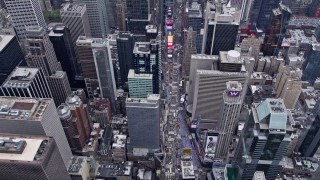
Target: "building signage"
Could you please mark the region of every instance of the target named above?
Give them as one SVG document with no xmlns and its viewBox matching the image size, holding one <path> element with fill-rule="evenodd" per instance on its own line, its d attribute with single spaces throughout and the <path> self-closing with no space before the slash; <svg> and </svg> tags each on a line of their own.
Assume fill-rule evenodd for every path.
<svg viewBox="0 0 320 180">
<path fill-rule="evenodd" d="M 236 97 L 240 96 L 240 91 L 228 91 L 227 94 L 229 97 Z"/>
</svg>

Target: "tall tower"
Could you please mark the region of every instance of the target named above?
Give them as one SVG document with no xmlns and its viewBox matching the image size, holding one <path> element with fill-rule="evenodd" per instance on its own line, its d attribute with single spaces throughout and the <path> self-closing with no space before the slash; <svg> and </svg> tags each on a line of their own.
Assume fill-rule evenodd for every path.
<svg viewBox="0 0 320 180">
<path fill-rule="evenodd" d="M 61 19 L 64 24 L 69 28 L 72 41 L 73 45 L 75 46 L 78 37 L 81 36 L 86 36 L 90 37 L 92 35 L 91 34 L 88 17 L 87 8 L 86 4 L 82 3 L 74 4 L 67 3 L 63 5 L 63 6 L 60 10 Z"/>
<path fill-rule="evenodd" d="M 82 103 L 81 99 L 76 95 L 72 95 L 67 98 L 66 103 L 67 104 L 61 104 L 57 109 L 58 114 L 60 118 L 62 126 L 66 135 L 69 144 L 71 149 L 74 153 L 81 154 L 82 150 L 86 143 L 86 141 L 90 139 L 90 128 L 89 117 L 87 113 L 87 105 Z"/>
<path fill-rule="evenodd" d="M 320 45 L 316 44 L 312 44 L 312 46 L 305 59 L 306 59 L 304 63 L 303 64 L 302 69 L 303 71 L 302 80 L 307 81 L 312 85 L 313 85 L 315 81 L 320 75 L 319 71 L 320 65 L 318 62 L 318 59 L 320 55 Z"/>
<path fill-rule="evenodd" d="M 235 11 L 234 8 L 223 6 L 223 8 L 218 6 L 215 9 L 215 6 L 209 2 L 207 2 L 206 13 L 204 19 L 205 19 L 204 28 L 204 32 L 202 44 L 202 53 L 210 55 L 218 55 L 220 51 L 226 51 L 233 50 L 235 46 L 239 26 L 240 22 L 240 11 Z"/>
<path fill-rule="evenodd" d="M 62 67 L 62 68 L 67 74 L 69 82 L 72 83 L 75 81 L 75 77 L 76 75 L 80 75 L 80 70 L 78 67 L 76 55 L 74 48 L 75 47 L 72 41 L 70 31 L 68 27 L 62 24 L 58 24 L 53 27 L 49 34 L 49 38 L 51 42 L 53 45 L 56 56 Z"/>
<path fill-rule="evenodd" d="M 1 91 L 4 96 L 24 97 L 43 98 L 52 98 L 52 94 L 50 89 L 46 78 L 43 73 L 39 68 L 21 67 L 16 67 L 8 77 L 4 83 L 0 87 Z"/>
<path fill-rule="evenodd" d="M 31 136 L 29 135 L 49 136 L 53 137 L 56 142 L 59 151 L 62 157 L 65 167 L 68 167 L 69 161 L 72 155 L 67 139 L 65 135 L 58 115 L 56 109 L 54 102 L 50 99 L 23 98 L 9 97 L 0 97 L 0 105 L 1 109 L 0 120 L 1 125 L 0 128 L 0 133 L 19 134 L 26 135 Z M 16 128 L 18 127 L 24 127 L 22 128 Z"/>
<path fill-rule="evenodd" d="M 226 83 L 227 87 L 227 89 L 223 94 L 223 106 L 221 109 L 220 115 L 220 119 L 218 123 L 218 130 L 219 134 L 218 137 L 218 141 L 216 149 L 215 157 L 220 158 L 226 158 L 229 151 L 229 146 L 232 141 L 232 139 L 238 120 L 240 112 L 242 105 L 242 99 L 241 95 L 242 87 L 241 83 L 240 83 L 236 81 L 230 81 Z"/>
<path fill-rule="evenodd" d="M 135 33 L 144 33 L 146 25 L 149 24 L 151 18 L 150 9 L 150 4 L 149 0 L 126 0 L 127 20 L 128 27 L 127 27 L 130 32 Z"/>
<path fill-rule="evenodd" d="M 62 71 L 61 64 L 57 60 L 52 43 L 50 41 L 48 36 L 42 27 L 38 27 L 27 27 L 27 46 L 28 52 L 26 58 L 28 66 L 41 68 L 47 80 L 54 100 L 56 105 L 58 106 L 65 101 L 66 97 L 71 94 L 71 88 L 66 73 Z"/>
<path fill-rule="evenodd" d="M 202 40 L 203 38 L 201 32 L 201 28 L 203 28 L 203 19 L 201 5 L 197 2 L 192 2 L 191 6 L 188 9 L 186 23 L 186 28 L 189 32 L 189 28 L 192 27 L 192 30 L 195 31 L 195 35 L 193 37 L 195 41 L 196 52 L 199 53 L 201 53 L 202 44 Z M 188 41 L 184 41 L 184 43 L 188 43 Z"/>
<path fill-rule="evenodd" d="M 248 179 L 252 179 L 256 171 L 262 171 L 265 173 L 266 179 L 275 179 L 282 169 L 283 163 L 282 159 L 286 154 L 288 146 L 291 141 L 291 135 L 293 132 L 293 120 L 286 109 L 286 108 L 282 99 L 273 99 L 269 98 L 259 104 L 256 104 L 252 107 L 250 117 L 246 123 L 241 135 L 238 146 L 240 146 L 236 161 L 239 165 L 240 169 L 241 179 L 245 180 Z"/>
<path fill-rule="evenodd" d="M 14 69 L 14 68 L 20 64 L 25 64 L 24 56 L 22 51 L 19 45 L 19 43 L 16 36 L 10 35 L 0 35 L 0 81 L 0 85 L 3 83 L 8 76 Z"/>
<path fill-rule="evenodd" d="M 116 0 L 116 12 L 115 16 L 116 21 L 116 25 L 119 29 L 119 31 L 125 31 L 126 29 L 126 0 Z"/>
<path fill-rule="evenodd" d="M 45 136 L 16 135 L 10 134 L 0 134 L 0 141 L 2 142 L 0 146 L 1 151 L 0 162 L 0 179 L 40 179 L 45 180 L 58 179 L 71 180 L 71 179 L 66 167 L 64 166 L 64 162 L 61 153 L 57 147 L 57 144 L 54 138 Z"/>
<path fill-rule="evenodd" d="M 264 44 L 263 51 L 265 56 L 277 56 L 281 47 L 283 39 L 285 36 L 286 31 L 289 20 L 291 16 L 291 10 L 285 6 L 281 4 L 280 3 L 279 8 L 277 8 L 272 10 L 272 17 L 269 25 L 267 29 L 266 35 L 264 40 Z"/>
<path fill-rule="evenodd" d="M 299 97 L 301 93 L 302 85 L 301 77 L 302 75 L 302 71 L 298 68 L 286 66 L 280 66 L 279 71 L 279 73 L 277 74 L 275 87 L 277 92 L 277 97 L 284 99 L 285 106 L 289 109 L 294 109 Z"/>
<path fill-rule="evenodd" d="M 151 94 L 146 98 L 128 98 L 126 102 L 127 115 L 128 119 L 128 124 L 130 140 L 130 143 L 134 149 L 135 148 L 140 149 L 140 148 L 149 150 L 149 152 L 152 152 L 160 147 L 160 140 L 159 142 L 160 136 L 160 96 L 157 94 Z M 142 132 L 141 129 L 145 129 Z"/>
<path fill-rule="evenodd" d="M 13 24 L 19 39 L 20 40 L 25 40 L 27 35 L 26 28 L 29 26 L 39 26 L 45 28 L 46 28 L 46 24 L 41 8 L 39 0 L 5 0 L 6 6 L 9 13 L 12 18 Z"/>
<path fill-rule="evenodd" d="M 91 34 L 92 37 L 97 38 L 105 38 L 110 32 L 110 27 L 108 19 L 108 13 L 107 9 L 111 8 L 110 7 L 106 7 L 106 1 L 111 1 L 109 0 L 77 0 L 74 2 L 82 3 L 86 4 L 87 11 Z"/>
<path fill-rule="evenodd" d="M 185 30 L 184 37 L 184 47 L 183 60 L 184 75 L 185 77 L 189 77 L 190 71 L 191 55 L 197 53 L 196 44 L 196 38 L 197 32 L 192 30 L 194 29 L 191 27 L 190 26 L 186 32 Z"/>
<path fill-rule="evenodd" d="M 117 92 L 116 91 L 116 86 L 114 72 L 112 61 L 112 60 L 109 55 L 108 48 L 108 41 L 103 39 L 95 39 L 91 45 L 95 63 L 95 68 L 96 70 L 99 83 L 101 96 L 103 98 L 107 98 L 111 101 L 112 107 L 112 111 L 115 112 L 116 110 L 115 104 Z"/>
</svg>

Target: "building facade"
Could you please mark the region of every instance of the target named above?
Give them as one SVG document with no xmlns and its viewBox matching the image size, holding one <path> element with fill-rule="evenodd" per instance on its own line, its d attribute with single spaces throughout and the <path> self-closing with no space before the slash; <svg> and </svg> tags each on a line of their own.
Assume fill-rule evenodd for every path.
<svg viewBox="0 0 320 180">
<path fill-rule="evenodd" d="M 160 148 L 160 96 L 157 94 L 152 94 L 145 98 L 128 98 L 126 102 L 128 122 L 128 126 L 130 139 L 130 144 L 135 148 L 140 148 L 144 149 L 153 150 Z"/>
<path fill-rule="evenodd" d="M 129 72 L 128 77 L 129 97 L 132 98 L 146 98 L 148 95 L 153 93 L 153 75 L 151 74 L 143 74 L 145 73 L 136 74 L 132 68 Z"/>
<path fill-rule="evenodd" d="M 19 135 L 5 134 L 1 134 L 0 137 L 1 142 L 0 171 L 0 179 L 42 179 L 44 180 L 59 179 L 71 180 L 70 176 L 66 168 L 61 154 L 53 137 L 41 136 Z"/>
<path fill-rule="evenodd" d="M 58 116 L 54 102 L 50 99 L 25 98 L 7 97 L 0 97 L 1 110 L 0 121 L 1 122 L 0 131 L 1 133 L 18 134 L 26 135 L 30 136 L 34 135 L 45 136 L 50 136 L 54 138 L 56 142 L 59 151 L 63 160 L 65 167 L 67 167 L 70 159 L 72 155 L 69 145 Z M 18 127 L 25 127 L 23 128 L 16 128 Z"/>
</svg>

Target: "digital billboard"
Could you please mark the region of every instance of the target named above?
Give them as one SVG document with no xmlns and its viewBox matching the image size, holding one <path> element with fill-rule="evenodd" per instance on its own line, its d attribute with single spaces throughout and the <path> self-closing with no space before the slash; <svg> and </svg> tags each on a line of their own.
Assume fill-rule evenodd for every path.
<svg viewBox="0 0 320 180">
<path fill-rule="evenodd" d="M 228 91 L 227 94 L 229 97 L 236 97 L 240 96 L 240 91 Z"/>
</svg>

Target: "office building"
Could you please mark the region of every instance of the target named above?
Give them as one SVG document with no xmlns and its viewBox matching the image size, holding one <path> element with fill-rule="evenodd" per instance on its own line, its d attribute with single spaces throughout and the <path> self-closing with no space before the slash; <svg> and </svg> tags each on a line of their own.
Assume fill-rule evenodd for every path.
<svg viewBox="0 0 320 180">
<path fill-rule="evenodd" d="M 302 86 L 302 82 L 301 79 L 302 73 L 301 69 L 293 67 L 285 66 L 280 66 L 278 74 L 277 73 L 275 88 L 276 88 L 277 96 L 278 97 L 284 100 L 284 103 L 287 109 L 294 109 L 301 93 Z"/>
<path fill-rule="evenodd" d="M 15 30 L 20 41 L 21 40 L 25 40 L 27 35 L 26 28 L 29 26 L 39 26 L 45 28 L 46 28 L 46 23 L 43 14 L 41 10 L 40 1 L 38 0 L 5 0 L 7 10 L 12 18 Z"/>
<path fill-rule="evenodd" d="M 113 8 L 111 7 L 106 7 L 107 2 L 111 1 L 109 0 L 76 0 L 77 3 L 82 3 L 86 4 L 87 14 L 88 14 L 88 18 L 91 34 L 92 37 L 97 38 L 105 38 L 110 32 L 110 28 L 108 18 L 108 13 L 107 9 Z"/>
<path fill-rule="evenodd" d="M 186 73 L 182 76 L 186 77 L 189 77 L 190 73 L 190 68 L 191 58 L 192 54 L 197 54 L 196 43 L 195 38 L 196 40 L 196 31 L 193 31 L 192 27 L 189 27 L 187 31 L 184 31 L 184 45 L 183 62 L 184 73 Z"/>
<path fill-rule="evenodd" d="M 50 0 L 40 0 L 40 4 L 42 12 L 43 11 L 52 11 L 53 10 L 52 7 Z"/>
<path fill-rule="evenodd" d="M 194 82 L 192 86 L 194 86 L 193 96 L 192 115 L 192 119 L 196 119 L 200 118 L 200 128 L 209 129 L 216 129 L 218 124 L 219 118 L 219 114 L 221 110 L 221 106 L 220 106 L 223 102 L 223 98 L 221 95 L 225 89 L 225 84 L 229 81 L 237 81 L 242 84 L 243 89 L 241 97 L 244 98 L 247 87 L 249 76 L 245 68 L 242 63 L 239 52 L 233 50 L 226 52 L 220 50 L 219 61 L 213 61 L 214 63 L 210 66 L 205 69 L 197 69 Z M 241 102 L 244 100 L 242 98 Z"/>
<path fill-rule="evenodd" d="M 132 69 L 133 67 L 133 56 L 132 54 L 134 46 L 133 34 L 132 34 L 128 32 L 122 32 L 121 34 L 120 32 L 117 38 L 117 47 L 119 60 L 120 72 L 121 82 L 122 86 L 128 81 L 127 76 L 128 78 L 129 69 Z"/>
<path fill-rule="evenodd" d="M 117 44 L 117 40 L 118 32 L 111 34 L 108 35 L 107 42 L 108 56 L 110 60 L 112 63 L 113 67 L 114 75 L 116 86 L 118 89 L 121 85 L 120 68 L 119 62 L 118 49 Z"/>
<path fill-rule="evenodd" d="M 52 44 L 49 39 L 49 37 L 42 27 L 27 27 L 27 37 L 26 41 L 28 45 L 27 48 L 28 52 L 26 58 L 28 66 L 41 68 L 46 78 L 52 94 L 52 98 L 54 99 L 56 105 L 58 106 L 65 101 L 66 97 L 71 94 L 71 88 L 69 83 L 68 78 L 66 73 L 62 71 L 61 64 L 57 60 L 55 52 Z"/>
<path fill-rule="evenodd" d="M 250 57 L 255 57 L 253 58 L 258 59 L 262 42 L 263 41 L 259 38 L 253 37 L 255 36 L 251 36 L 247 38 L 244 38 L 240 44 L 239 51 L 241 54 L 241 56 Z M 238 49 L 237 47 L 236 49 Z"/>
<path fill-rule="evenodd" d="M 246 123 L 241 135 L 238 146 L 239 153 L 236 158 L 236 160 L 239 165 L 241 177 L 240 179 L 252 179 L 256 171 L 263 171 L 267 179 L 275 179 L 282 169 L 284 161 L 282 160 L 286 153 L 291 140 L 291 135 L 293 132 L 293 126 L 292 128 L 293 121 L 292 117 L 287 110 L 282 99 L 273 99 L 269 98 L 259 104 L 255 104 L 251 109 L 251 113 Z"/>
<path fill-rule="evenodd" d="M 108 44 L 109 44 L 108 40 L 104 40 L 99 38 L 100 39 L 94 39 L 94 40 L 91 45 L 94 58 L 95 66 L 99 83 L 101 97 L 103 98 L 107 98 L 111 101 L 112 107 L 112 111 L 115 112 L 116 108 L 115 109 L 116 94 L 117 94 L 116 90 L 116 86 L 114 72 L 112 60 L 110 54 L 111 52 L 108 51 Z"/>
<path fill-rule="evenodd" d="M 4 96 L 24 97 L 41 98 L 52 98 L 52 94 L 47 81 L 43 73 L 39 68 L 21 67 L 16 67 L 8 77 L 4 83 L 0 87 L 1 91 Z"/>
<path fill-rule="evenodd" d="M 56 24 L 52 29 L 49 34 L 49 38 L 53 46 L 57 59 L 60 63 L 62 67 L 62 70 L 66 72 L 68 77 L 68 79 L 71 84 L 75 81 L 75 77 L 81 73 L 77 63 L 77 59 L 73 43 L 71 37 L 70 31 L 68 27 L 62 24 Z"/>
<path fill-rule="evenodd" d="M 57 60 L 52 43 L 50 41 L 48 36 L 45 31 L 46 30 L 41 27 L 33 26 L 32 28 L 31 26 L 26 28 L 27 36 L 27 40 L 26 38 L 27 46 L 27 52 L 26 59 L 28 66 L 41 68 L 45 76 L 49 76 L 53 74 L 57 71 L 63 70 L 62 69 L 60 64 Z"/>
<path fill-rule="evenodd" d="M 151 94 L 146 98 L 128 98 L 126 102 L 127 115 L 128 121 L 128 127 L 130 139 L 130 144 L 133 148 L 142 149 L 148 149 L 150 153 L 150 151 L 155 150 L 160 148 L 160 95 L 156 94 Z"/>
<path fill-rule="evenodd" d="M 67 98 L 66 103 L 67 104 L 61 104 L 57 109 L 58 114 L 60 118 L 62 126 L 66 135 L 68 142 L 73 153 L 78 154 L 82 154 L 83 147 L 86 145 L 86 140 L 87 142 L 90 138 L 90 128 L 89 117 L 87 113 L 87 105 L 82 103 L 81 99 L 76 95 L 72 95 Z"/>
<path fill-rule="evenodd" d="M 272 10 L 279 7 L 280 0 L 271 0 L 273 1 L 265 0 L 255 0 L 252 2 L 252 6 L 249 17 L 249 22 L 250 20 L 252 30 L 256 30 L 256 28 L 260 30 L 265 31 L 269 25 L 272 15 Z"/>
<path fill-rule="evenodd" d="M 16 66 L 25 64 L 24 56 L 22 51 L 19 45 L 19 43 L 16 37 L 17 36 L 9 35 L 0 35 L 0 85 L 1 85 L 13 70 Z"/>
<path fill-rule="evenodd" d="M 320 66 L 319 68 L 318 58 L 320 55 L 320 45 L 318 44 L 312 44 L 312 48 L 310 50 L 307 54 L 305 60 L 302 67 L 303 72 L 302 79 L 303 81 L 307 81 L 312 85 L 313 85 L 316 79 L 316 78 L 320 76 L 319 71 Z"/>
<path fill-rule="evenodd" d="M 234 81 L 230 81 L 226 83 L 227 89 L 223 94 L 223 106 L 221 109 L 220 115 L 220 119 L 218 123 L 218 132 L 219 132 L 217 144 L 215 151 L 215 157 L 218 158 L 222 158 L 226 159 L 229 151 L 230 144 L 232 143 L 233 135 L 238 124 L 239 117 L 241 108 L 242 106 L 242 102 L 241 102 L 243 98 L 241 96 L 242 87 L 241 83 Z"/>
<path fill-rule="evenodd" d="M 126 31 L 126 0 L 116 0 L 116 14 L 115 12 L 116 25 L 119 29 L 119 31 Z"/>
<path fill-rule="evenodd" d="M 68 169 L 69 174 L 72 180 L 76 180 L 80 179 L 84 180 L 85 179 L 89 179 L 95 176 L 98 168 L 99 168 L 99 164 L 95 161 L 94 157 L 77 156 L 73 156 L 71 160 L 70 161 Z"/>
<path fill-rule="evenodd" d="M 189 29 L 191 26 L 194 32 L 195 31 L 196 33 L 193 37 L 195 40 L 196 53 L 201 53 L 202 43 L 202 41 L 203 37 L 201 33 L 201 29 L 203 26 L 203 21 L 201 4 L 200 4 L 197 2 L 192 2 L 190 6 L 187 10 L 186 29 Z M 189 41 L 184 41 L 184 43 L 187 43 Z"/>
<path fill-rule="evenodd" d="M 53 99 L 55 102 L 56 106 L 58 106 L 64 102 L 66 100 L 67 96 L 71 94 L 72 93 L 71 89 L 66 72 L 62 71 L 56 71 L 55 73 L 50 76 L 46 78 L 52 94 Z"/>
<path fill-rule="evenodd" d="M 1 109 L 0 120 L 1 125 L 0 128 L 0 132 L 2 133 L 19 134 L 31 136 L 31 135 L 50 136 L 54 138 L 56 142 L 59 151 L 62 157 L 65 167 L 67 167 L 70 159 L 72 155 L 67 139 L 65 135 L 58 116 L 54 102 L 50 99 L 25 98 L 7 97 L 0 97 L 0 105 Z M 22 128 L 16 128 L 18 127 L 24 127 Z"/>
<path fill-rule="evenodd" d="M 217 5 L 217 8 L 212 4 L 208 2 L 206 8 L 206 12 L 204 16 L 205 21 L 204 24 L 204 32 L 202 44 L 202 54 L 214 55 L 218 55 L 220 51 L 225 51 L 234 50 L 240 21 L 240 11 L 237 11 L 233 8 L 225 6 L 219 7 L 221 5 Z"/>
<path fill-rule="evenodd" d="M 155 40 L 151 40 L 150 42 L 136 42 L 133 51 L 133 68 L 136 74 L 141 74 L 139 73 L 146 74 L 152 74 L 153 80 L 153 93 L 155 94 L 159 93 L 160 85 L 160 70 L 161 68 L 160 53 L 159 49 L 160 45 L 159 41 Z"/>
<path fill-rule="evenodd" d="M 150 1 L 148 0 L 126 0 L 126 6 L 127 20 L 128 30 L 133 33 L 143 33 L 144 35 L 144 28 L 149 24 L 151 16 L 150 11 Z"/>
<path fill-rule="evenodd" d="M 197 70 L 211 70 L 211 68 L 214 64 L 214 61 L 216 65 L 219 59 L 219 56 L 212 55 L 198 54 L 192 54 L 191 57 L 190 71 L 189 82 L 188 96 L 188 100 L 187 104 L 190 105 L 194 104 L 193 103 L 194 95 L 194 91 L 195 87 L 194 85 L 196 82 L 196 78 Z"/>
<path fill-rule="evenodd" d="M 0 179 L 13 179 L 17 180 L 32 179 L 40 179 L 45 180 L 58 179 L 71 180 L 64 163 L 61 152 L 58 151 L 57 145 L 54 138 L 45 136 L 16 135 L 11 134 L 0 134 Z"/>
<path fill-rule="evenodd" d="M 74 47 L 79 36 L 84 36 L 91 37 L 91 31 L 90 29 L 87 8 L 86 4 L 82 3 L 73 4 L 67 3 L 65 4 L 64 4 L 60 10 L 60 14 L 62 22 L 67 26 L 70 31 L 71 39 Z"/>
<path fill-rule="evenodd" d="M 282 2 L 281 3 L 289 8 L 292 12 L 292 14 L 297 15 L 303 15 L 305 16 L 309 7 L 311 2 L 307 0 L 282 0 Z"/>
<path fill-rule="evenodd" d="M 130 98 L 146 98 L 148 95 L 153 93 L 153 75 L 151 74 L 146 74 L 142 73 L 136 74 L 132 68 L 129 72 L 128 77 L 129 95 Z"/>
<path fill-rule="evenodd" d="M 306 157 L 313 157 L 317 151 L 320 145 L 320 138 L 319 140 L 320 132 L 319 130 L 320 126 L 320 116 L 318 110 L 319 112 L 319 106 L 315 107 L 313 111 L 314 113 L 314 118 L 311 119 L 311 123 L 307 125 L 306 130 L 303 135 L 304 137 L 302 142 L 298 150 L 301 154 L 301 156 Z M 319 103 L 320 102 L 316 103 L 319 104 Z"/>
<path fill-rule="evenodd" d="M 289 20 L 291 16 L 291 10 L 285 6 L 281 4 L 280 3 L 279 7 L 272 10 L 272 15 L 269 26 L 267 28 L 266 34 L 264 39 L 264 43 L 263 52 L 265 56 L 277 56 L 282 45 L 282 42 L 285 36 Z"/>
</svg>

